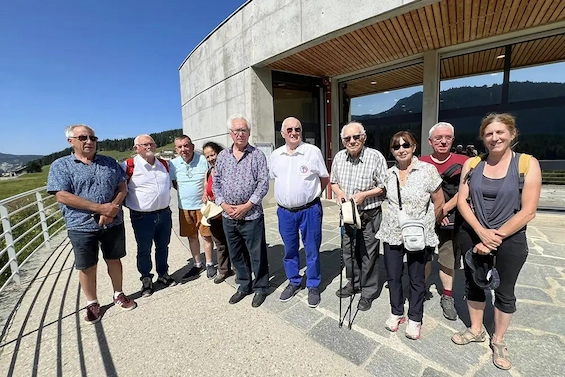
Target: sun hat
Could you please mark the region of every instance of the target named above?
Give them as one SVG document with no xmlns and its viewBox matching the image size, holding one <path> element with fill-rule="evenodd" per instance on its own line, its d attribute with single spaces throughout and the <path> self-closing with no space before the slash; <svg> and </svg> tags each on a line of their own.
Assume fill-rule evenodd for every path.
<svg viewBox="0 0 565 377">
<path fill-rule="evenodd" d="M 473 249 L 469 249 L 465 255 L 465 262 L 471 269 L 474 282 L 482 289 L 494 289 L 498 288 L 500 281 L 499 273 L 495 267 L 495 256 L 491 254 L 483 255 L 484 254 L 473 253 Z"/>
<path fill-rule="evenodd" d="M 209 200 L 204 204 L 203 205 L 200 211 L 201 211 L 202 215 L 201 224 L 205 226 L 210 226 L 209 221 L 209 219 L 212 219 L 220 215 L 223 211 L 221 207 L 216 205 L 213 201 Z"/>
<path fill-rule="evenodd" d="M 344 225 L 345 224 L 354 225 L 358 228 L 362 227 L 360 216 L 356 205 L 353 199 L 342 203 L 341 210 Z"/>
</svg>

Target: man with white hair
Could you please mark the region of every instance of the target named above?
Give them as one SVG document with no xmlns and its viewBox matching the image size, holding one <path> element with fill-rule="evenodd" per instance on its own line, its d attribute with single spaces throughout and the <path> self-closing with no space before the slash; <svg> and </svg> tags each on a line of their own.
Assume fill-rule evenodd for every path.
<svg viewBox="0 0 565 377">
<path fill-rule="evenodd" d="M 443 288 L 440 303 L 445 318 L 451 320 L 457 320 L 457 314 L 452 293 L 453 286 L 454 270 L 460 268 L 461 252 L 458 240 L 459 231 L 463 220 L 456 208 L 461 169 L 468 157 L 461 154 L 451 153 L 451 149 L 454 139 L 454 127 L 448 122 L 439 122 L 430 129 L 428 141 L 434 152 L 430 155 L 421 157 L 420 160 L 430 163 L 436 167 L 443 180 L 442 187 L 445 197 L 445 203 L 443 207 L 443 220 L 435 227 L 439 238 L 438 251 L 438 260 L 440 267 L 439 276 Z M 426 281 L 431 271 L 431 259 L 426 266 Z"/>
<path fill-rule="evenodd" d="M 358 309 L 364 311 L 369 310 L 378 291 L 378 271 L 379 241 L 375 236 L 380 226 L 382 215 L 381 205 L 384 200 L 384 179 L 387 169 L 387 162 L 381 152 L 365 146 L 366 132 L 362 124 L 357 122 L 351 122 L 343 127 L 341 134 L 342 142 L 346 149 L 339 151 L 336 155 L 332 164 L 330 181 L 332 190 L 335 194 L 339 205 L 345 200 L 353 199 L 357 205 L 362 223 L 362 227 L 356 234 L 354 256 L 355 263 L 352 270 L 351 246 L 354 231 L 351 225 L 345 225 L 346 236 L 343 240 L 342 247 L 348 282 L 335 293 L 339 297 L 348 297 L 358 292 L 362 293 L 358 305 Z"/>
<path fill-rule="evenodd" d="M 249 144 L 251 125 L 244 115 L 232 115 L 228 120 L 228 129 L 233 142 L 232 146 L 221 151 L 217 158 L 213 180 L 213 191 L 216 197 L 215 201 L 224 211 L 223 225 L 229 252 L 233 265 L 236 270 L 239 287 L 236 293 L 230 298 L 229 303 L 234 305 L 253 292 L 255 293 L 252 303 L 252 307 L 259 307 L 265 300 L 269 286 L 269 275 L 265 229 L 262 201 L 269 188 L 269 175 L 266 157 L 260 150 Z M 252 281 L 252 272 L 255 277 Z"/>
<path fill-rule="evenodd" d="M 142 284 L 141 293 L 144 298 L 153 294 L 153 282 L 151 250 L 153 242 L 155 246 L 155 262 L 158 281 L 167 286 L 176 285 L 176 281 L 168 274 L 168 256 L 172 225 L 172 214 L 169 206 L 171 183 L 168 163 L 164 160 L 155 157 L 156 143 L 150 135 L 142 134 L 134 139 L 134 150 L 138 153 L 135 157 L 127 159 L 121 165 L 128 177 L 128 191 L 125 201 L 125 206 L 129 208 L 132 225 L 137 245 L 137 266 Z"/>
<path fill-rule="evenodd" d="M 320 302 L 320 294 L 318 289 L 321 279 L 321 272 L 319 254 L 322 236 L 322 217 L 323 211 L 319 196 L 329 182 L 329 175 L 320 149 L 315 146 L 302 141 L 302 126 L 299 120 L 293 117 L 288 117 L 282 122 L 281 134 L 285 140 L 285 144 L 274 151 L 270 157 L 270 176 L 275 179 L 274 187 L 276 200 L 279 207 L 277 211 L 279 231 L 283 240 L 285 249 L 283 264 L 289 283 L 280 296 L 280 301 L 285 302 L 289 301 L 301 287 L 302 277 L 300 273 L 299 242 L 299 232 L 301 233 L 306 256 L 306 286 L 308 290 L 308 305 L 313 308 L 318 306 Z"/>
<path fill-rule="evenodd" d="M 62 157 L 53 162 L 50 168 L 47 185 L 47 192 L 54 195 L 61 208 L 66 225 L 68 236 L 72 245 L 75 257 L 74 266 L 78 271 L 80 286 L 87 299 L 84 321 L 91 324 L 98 322 L 103 315 L 97 297 L 97 268 L 99 249 L 101 249 L 113 287 L 113 303 L 124 310 L 131 310 L 137 307 L 136 303 L 125 295 L 122 288 L 123 274 L 121 259 L 126 256 L 125 233 L 121 204 L 127 194 L 126 175 L 115 159 L 96 153 L 98 138 L 93 129 L 83 124 L 66 127 L 65 134 L 73 151 L 70 155 Z"/>
</svg>

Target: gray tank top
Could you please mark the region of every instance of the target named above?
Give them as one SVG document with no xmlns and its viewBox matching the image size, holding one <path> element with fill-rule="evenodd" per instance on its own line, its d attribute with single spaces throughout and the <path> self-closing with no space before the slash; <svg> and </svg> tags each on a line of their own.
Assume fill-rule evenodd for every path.
<svg viewBox="0 0 565 377">
<path fill-rule="evenodd" d="M 470 195 L 476 217 L 483 227 L 490 229 L 498 229 L 520 210 L 519 174 L 518 169 L 519 154 L 515 153 L 512 158 L 505 177 L 498 179 L 491 179 L 483 176 L 485 161 L 481 161 L 475 168 L 470 178 L 469 185 Z"/>
</svg>

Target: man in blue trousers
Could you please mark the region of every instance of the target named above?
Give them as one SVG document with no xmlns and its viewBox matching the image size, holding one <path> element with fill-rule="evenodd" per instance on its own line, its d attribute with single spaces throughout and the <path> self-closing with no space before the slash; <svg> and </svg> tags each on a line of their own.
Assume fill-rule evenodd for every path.
<svg viewBox="0 0 565 377">
<path fill-rule="evenodd" d="M 279 231 L 285 246 L 284 267 L 289 283 L 280 296 L 280 301 L 285 302 L 289 301 L 301 288 L 302 277 L 300 273 L 299 242 L 299 232 L 301 233 L 306 255 L 306 286 L 308 290 L 308 305 L 313 308 L 318 306 L 320 302 L 320 295 L 318 289 L 321 279 L 319 255 L 322 233 L 322 206 L 319 197 L 323 188 L 329 184 L 329 175 L 320 149 L 315 146 L 302 141 L 302 125 L 298 119 L 290 117 L 282 122 L 281 133 L 286 143 L 274 151 L 270 157 L 270 176 L 275 179 L 274 189 L 275 197 L 279 207 L 277 211 L 279 223 Z"/>
</svg>

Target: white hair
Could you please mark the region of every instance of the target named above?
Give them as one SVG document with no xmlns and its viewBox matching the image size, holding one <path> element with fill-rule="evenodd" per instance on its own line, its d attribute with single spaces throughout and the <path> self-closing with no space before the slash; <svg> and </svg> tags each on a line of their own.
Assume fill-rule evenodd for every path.
<svg viewBox="0 0 565 377">
<path fill-rule="evenodd" d="M 357 122 L 350 122 L 343 127 L 340 133 L 340 137 L 343 138 L 344 136 L 344 131 L 346 127 L 355 126 L 357 126 L 361 130 L 360 134 L 361 134 L 364 136 L 366 136 L 366 132 L 364 127 L 361 123 Z"/>
<path fill-rule="evenodd" d="M 141 134 L 136 137 L 135 138 L 133 143 L 135 147 L 138 143 L 140 138 L 143 137 L 149 137 L 152 141 L 153 143 L 154 141 L 154 140 L 150 135 L 146 134 Z"/>
<path fill-rule="evenodd" d="M 434 131 L 439 128 L 449 128 L 453 136 L 454 134 L 454 128 L 452 124 L 447 122 L 438 122 L 438 123 L 431 127 L 431 128 L 429 131 L 429 138 L 431 138 Z"/>
<path fill-rule="evenodd" d="M 67 126 L 65 129 L 65 135 L 67 139 L 75 137 L 74 136 L 74 129 L 79 127 L 83 127 L 90 131 L 94 137 L 95 135 L 95 131 L 90 127 L 84 124 L 75 124 L 73 125 Z"/>
<path fill-rule="evenodd" d="M 235 120 L 242 120 L 246 122 L 247 128 L 249 130 L 251 130 L 251 124 L 249 120 L 244 115 L 240 114 L 235 114 L 231 116 L 230 116 L 227 121 L 228 130 L 232 130 L 232 122 Z"/>
<path fill-rule="evenodd" d="M 294 117 L 288 117 L 284 119 L 281 125 L 281 131 L 283 131 L 285 126 L 285 123 L 290 120 L 295 120 L 299 123 L 298 124 L 302 129 L 302 126 L 301 121 Z"/>
</svg>

